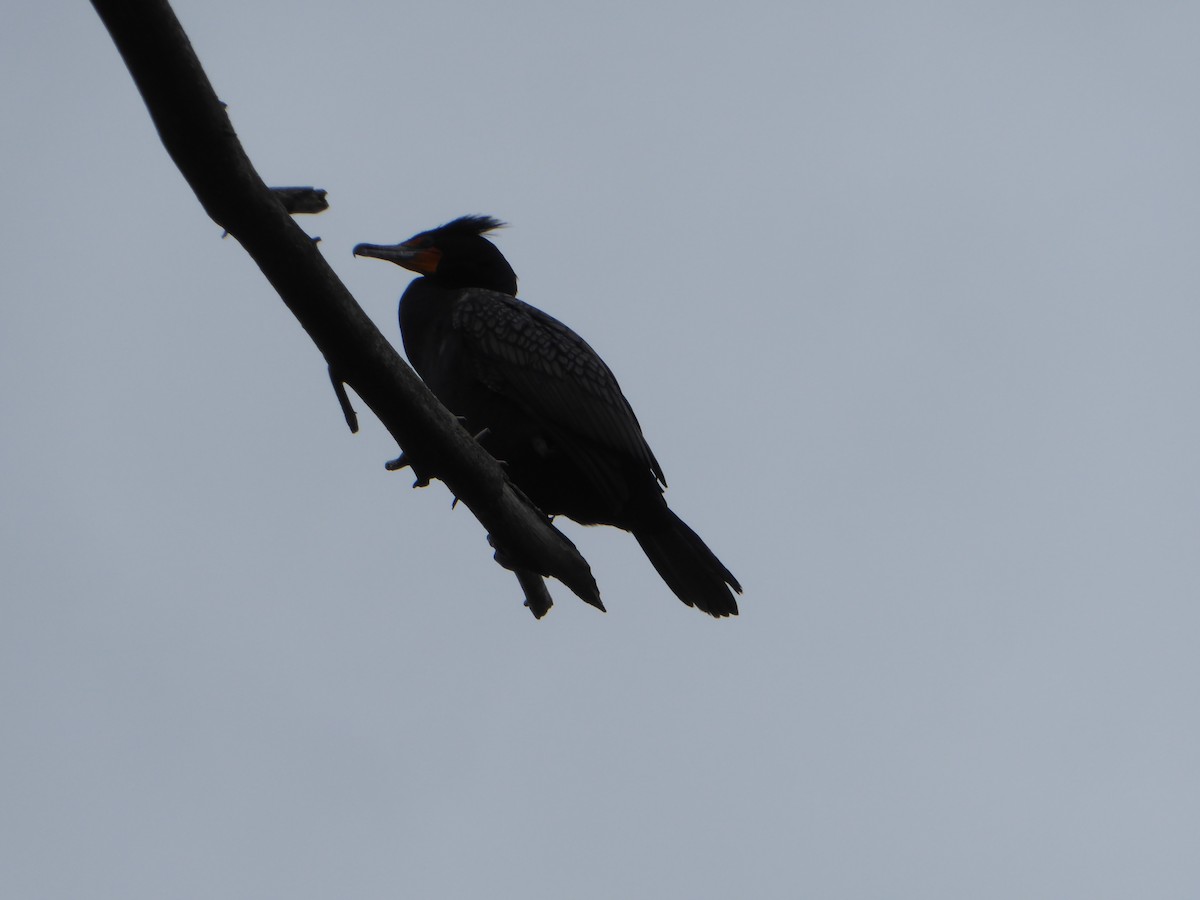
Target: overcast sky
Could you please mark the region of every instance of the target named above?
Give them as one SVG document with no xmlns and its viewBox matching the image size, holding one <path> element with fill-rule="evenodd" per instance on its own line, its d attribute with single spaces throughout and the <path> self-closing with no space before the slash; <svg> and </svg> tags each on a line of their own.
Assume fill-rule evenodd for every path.
<svg viewBox="0 0 1200 900">
<path fill-rule="evenodd" d="M 1187 3 L 444 3 L 177 1 L 174 7 L 265 181 L 326 187 L 331 211 L 302 221 L 365 309 L 392 339 L 405 271 L 350 255 L 355 242 L 393 242 L 467 212 L 510 221 L 496 239 L 521 277 L 521 295 L 581 332 L 615 370 L 670 481 L 669 500 L 746 586 L 739 620 L 714 621 L 678 603 L 626 533 L 564 525 L 594 568 L 609 612 L 602 615 L 553 584 L 557 607 L 539 623 L 523 607 L 516 581 L 492 562 L 481 526 L 440 484 L 413 492 L 410 475 L 383 471 L 396 446 L 360 403 L 362 434 L 347 433 L 318 353 L 239 246 L 207 218 L 164 151 L 118 54 L 88 3 L 15 4 L 0 35 L 0 157 L 6 174 L 0 369 L 0 893 L 15 900 L 225 900 L 431 897 L 608 900 L 612 898 L 1194 898 L 1200 894 L 1200 354 L 1199 6 Z"/>
</svg>

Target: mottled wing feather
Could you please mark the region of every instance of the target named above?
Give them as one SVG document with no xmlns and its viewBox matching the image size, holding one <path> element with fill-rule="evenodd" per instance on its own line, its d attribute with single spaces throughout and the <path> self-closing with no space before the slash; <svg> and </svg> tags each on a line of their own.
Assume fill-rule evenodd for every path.
<svg viewBox="0 0 1200 900">
<path fill-rule="evenodd" d="M 470 349 L 482 379 L 492 389 L 518 403 L 552 427 L 625 453 L 644 464 L 665 484 L 662 472 L 643 436 L 639 424 L 614 375 L 597 354 L 582 338 L 556 319 L 506 294 L 480 289 L 465 290 L 454 306 L 452 325 Z"/>
</svg>

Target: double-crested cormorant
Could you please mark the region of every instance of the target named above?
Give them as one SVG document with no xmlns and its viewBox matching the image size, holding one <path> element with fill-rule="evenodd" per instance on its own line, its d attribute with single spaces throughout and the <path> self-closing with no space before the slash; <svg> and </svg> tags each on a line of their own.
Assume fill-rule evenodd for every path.
<svg viewBox="0 0 1200 900">
<path fill-rule="evenodd" d="M 405 350 L 412 365 L 445 406 L 481 437 L 482 446 L 505 463 L 507 475 L 546 515 L 565 515 L 585 525 L 608 524 L 631 532 L 668 586 L 683 602 L 716 617 L 735 615 L 741 586 L 695 532 L 669 509 L 662 494 L 666 479 L 644 437 L 636 417 L 610 369 L 583 339 L 551 316 L 515 298 L 518 278 L 497 247 L 483 236 L 504 224 L 487 216 L 464 216 L 396 245 L 358 244 L 353 254 L 387 260 L 420 274 L 409 286 L 400 300 L 399 317 Z"/>
</svg>

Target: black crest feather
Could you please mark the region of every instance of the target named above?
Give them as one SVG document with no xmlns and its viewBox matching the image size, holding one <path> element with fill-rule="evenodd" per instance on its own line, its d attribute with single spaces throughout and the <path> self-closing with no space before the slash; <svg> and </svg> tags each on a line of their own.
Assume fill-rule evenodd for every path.
<svg viewBox="0 0 1200 900">
<path fill-rule="evenodd" d="M 435 231 L 456 231 L 481 235 L 506 227 L 506 223 L 494 217 L 486 215 L 463 215 L 439 227 Z"/>
</svg>

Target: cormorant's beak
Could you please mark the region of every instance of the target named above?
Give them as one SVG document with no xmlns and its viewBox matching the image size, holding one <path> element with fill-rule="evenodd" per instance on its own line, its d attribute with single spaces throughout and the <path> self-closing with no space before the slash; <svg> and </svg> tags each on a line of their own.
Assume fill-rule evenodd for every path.
<svg viewBox="0 0 1200 900">
<path fill-rule="evenodd" d="M 435 247 L 413 248 L 407 242 L 394 245 L 359 244 L 353 248 L 353 255 L 390 261 L 405 268 L 423 275 L 429 275 L 436 272 L 440 260 L 441 252 Z"/>
</svg>

